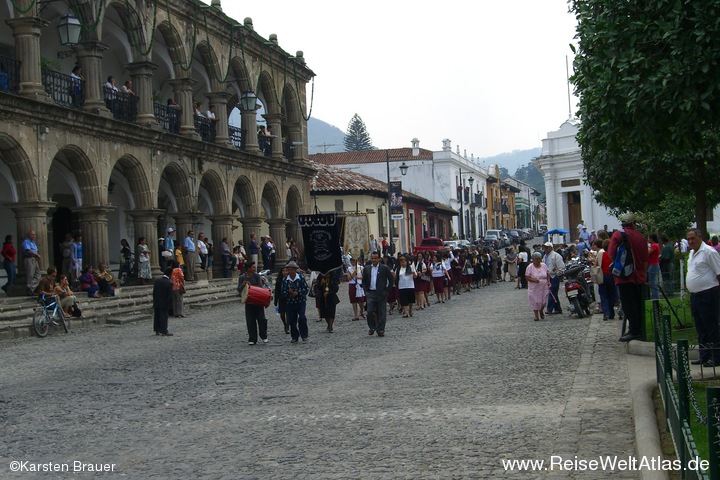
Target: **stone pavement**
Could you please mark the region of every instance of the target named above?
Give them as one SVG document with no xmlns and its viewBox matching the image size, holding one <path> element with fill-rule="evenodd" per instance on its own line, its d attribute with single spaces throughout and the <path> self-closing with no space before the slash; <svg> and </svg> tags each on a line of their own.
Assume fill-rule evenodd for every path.
<svg viewBox="0 0 720 480">
<path fill-rule="evenodd" d="M 369 337 L 365 321 L 353 322 L 344 284 L 334 334 L 327 333 L 314 308 L 308 308 L 310 342 L 291 344 L 272 308 L 268 308 L 270 344 L 248 346 L 242 306 L 233 304 L 190 312 L 188 318 L 169 321 L 174 337 L 155 337 L 150 320 L 131 325 L 75 329 L 71 334 L 0 342 L 0 478 L 49 478 L 47 473 L 12 473 L 13 460 L 33 464 L 66 464 L 71 472 L 78 463 L 115 465 L 109 474 L 85 473 L 80 478 L 201 478 L 254 479 L 277 478 L 379 479 L 492 478 L 640 478 L 635 471 L 505 471 L 502 460 L 532 460 L 569 459 L 592 460 L 604 455 L 635 456 L 635 439 L 629 371 L 638 357 L 627 356 L 625 345 L 617 342 L 621 323 L 552 315 L 534 323 L 525 292 L 506 282 L 464 294 L 405 319 L 396 314 L 389 318 L 385 338 Z"/>
</svg>

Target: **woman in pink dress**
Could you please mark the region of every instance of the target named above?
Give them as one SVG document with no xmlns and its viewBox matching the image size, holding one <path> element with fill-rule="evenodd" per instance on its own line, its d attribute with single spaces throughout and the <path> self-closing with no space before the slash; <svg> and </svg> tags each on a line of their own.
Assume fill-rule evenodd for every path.
<svg viewBox="0 0 720 480">
<path fill-rule="evenodd" d="M 544 308 L 548 296 L 550 284 L 549 272 L 547 266 L 542 261 L 542 255 L 539 251 L 532 254 L 532 263 L 526 268 L 525 275 L 528 282 L 528 303 L 534 314 L 534 320 L 544 319 Z"/>
</svg>

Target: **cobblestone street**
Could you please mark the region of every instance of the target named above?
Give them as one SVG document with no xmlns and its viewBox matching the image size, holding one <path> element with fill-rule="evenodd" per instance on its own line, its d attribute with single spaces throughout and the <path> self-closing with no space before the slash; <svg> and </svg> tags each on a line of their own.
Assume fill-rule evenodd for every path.
<svg viewBox="0 0 720 480">
<path fill-rule="evenodd" d="M 188 318 L 169 320 L 174 337 L 158 337 L 152 333 L 152 320 L 125 326 L 76 329 L 71 334 L 0 342 L 0 478 L 64 478 L 63 474 L 11 473 L 11 461 L 67 463 L 115 464 L 113 473 L 85 473 L 85 478 L 226 478 L 230 479 L 299 478 L 637 478 L 633 472 L 504 471 L 502 459 L 549 459 L 553 454 L 568 459 L 595 459 L 601 455 L 634 456 L 634 439 L 624 344 L 619 343 L 620 323 L 563 316 L 547 316 L 545 321 L 533 322 L 525 290 L 516 290 L 512 283 L 500 283 L 464 294 L 403 319 L 397 313 L 389 318 L 385 338 L 369 337 L 364 320 L 353 322 L 345 284 L 341 288 L 335 333 L 327 333 L 314 308 L 308 308 L 310 342 L 292 345 L 272 307 L 267 309 L 270 343 L 248 347 L 243 308 L 240 304 L 188 312 Z"/>
</svg>

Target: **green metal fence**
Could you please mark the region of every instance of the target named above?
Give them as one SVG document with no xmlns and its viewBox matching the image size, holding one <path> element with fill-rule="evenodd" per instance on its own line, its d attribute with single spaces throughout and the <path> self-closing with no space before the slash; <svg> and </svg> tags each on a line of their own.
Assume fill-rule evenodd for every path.
<svg viewBox="0 0 720 480">
<path fill-rule="evenodd" d="M 679 472 L 682 479 L 703 479 L 720 480 L 720 387 L 707 387 L 707 409 L 703 412 L 698 405 L 693 388 L 693 383 L 688 356 L 688 340 L 680 340 L 673 347 L 670 315 L 661 313 L 657 301 L 653 311 L 655 331 L 656 372 L 660 391 L 663 401 L 668 430 L 671 434 L 680 465 L 687 467 L 690 461 L 700 457 L 690 425 L 695 422 L 707 426 L 709 451 L 709 468 L 705 470 L 684 468 Z"/>
</svg>

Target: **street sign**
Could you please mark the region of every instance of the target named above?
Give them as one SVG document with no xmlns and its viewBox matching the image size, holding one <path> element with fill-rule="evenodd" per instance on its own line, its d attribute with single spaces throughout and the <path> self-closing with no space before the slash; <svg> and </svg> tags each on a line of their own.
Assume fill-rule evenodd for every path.
<svg viewBox="0 0 720 480">
<path fill-rule="evenodd" d="M 394 220 L 400 220 L 404 219 L 404 214 L 400 213 L 401 214 L 391 214 L 391 219 Z"/>
</svg>

